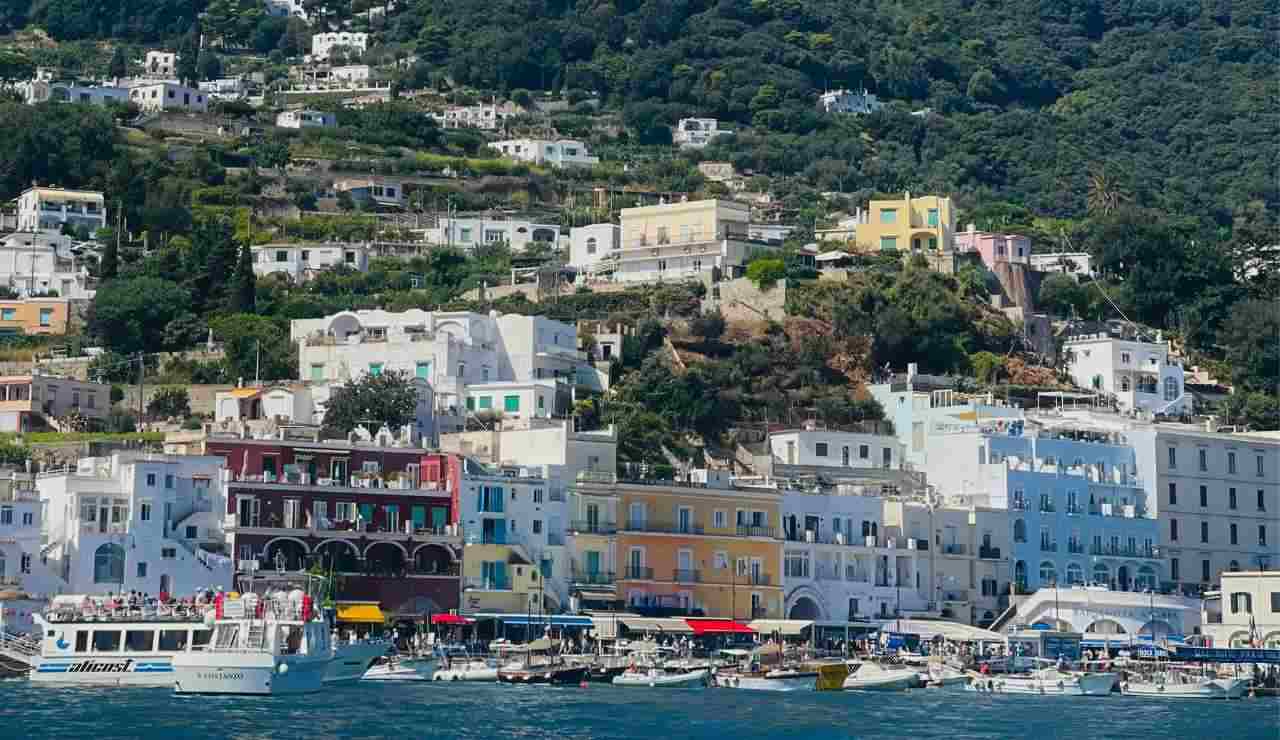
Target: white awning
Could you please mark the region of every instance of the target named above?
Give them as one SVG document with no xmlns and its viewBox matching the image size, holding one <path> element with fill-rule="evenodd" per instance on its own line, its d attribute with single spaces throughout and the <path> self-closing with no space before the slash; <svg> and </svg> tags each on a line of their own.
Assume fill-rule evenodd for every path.
<svg viewBox="0 0 1280 740">
<path fill-rule="evenodd" d="M 921 640 L 928 641 L 940 636 L 946 640 L 969 642 L 1005 642 L 1005 636 L 992 631 L 959 623 L 937 620 L 902 619 L 881 622 L 881 629 L 892 632 L 918 635 Z"/>
<path fill-rule="evenodd" d="M 685 620 L 672 618 L 627 617 L 619 620 L 632 632 L 673 633 L 691 634 L 693 630 Z"/>
<path fill-rule="evenodd" d="M 832 262 L 853 257 L 848 252 L 836 250 L 821 253 L 815 257 L 815 261 L 820 262 Z"/>
<path fill-rule="evenodd" d="M 760 619 L 749 622 L 748 626 L 757 632 L 766 635 L 777 633 L 783 636 L 799 636 L 806 629 L 812 626 L 813 622 L 809 620 L 785 620 Z"/>
</svg>

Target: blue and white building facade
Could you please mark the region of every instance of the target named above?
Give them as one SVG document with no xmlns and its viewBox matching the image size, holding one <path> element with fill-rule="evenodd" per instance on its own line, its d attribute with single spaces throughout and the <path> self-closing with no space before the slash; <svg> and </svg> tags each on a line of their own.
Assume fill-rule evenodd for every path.
<svg viewBox="0 0 1280 740">
<path fill-rule="evenodd" d="M 988 398 L 964 398 L 949 390 L 916 392 L 910 372 L 905 382 L 872 386 L 872 393 L 884 407 L 906 449 L 906 455 L 948 505 L 982 506 L 1008 510 L 1011 542 L 1009 558 L 1012 581 L 1023 592 L 1054 584 L 1103 584 L 1120 591 L 1157 589 L 1165 577 L 1159 544 L 1159 528 L 1138 472 L 1134 449 L 1123 433 L 1078 425 L 1056 418 L 1026 417 L 1020 409 L 1001 405 Z"/>
</svg>

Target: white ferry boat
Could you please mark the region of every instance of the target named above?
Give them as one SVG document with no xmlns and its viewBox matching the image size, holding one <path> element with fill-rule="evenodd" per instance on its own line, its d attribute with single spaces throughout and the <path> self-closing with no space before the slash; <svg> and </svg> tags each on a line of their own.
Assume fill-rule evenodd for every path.
<svg viewBox="0 0 1280 740">
<path fill-rule="evenodd" d="M 192 600 L 178 605 L 132 606 L 120 599 L 82 596 L 58 596 L 44 614 L 33 617 L 40 634 L 39 652 L 30 656 L 30 681 L 42 683 L 148 687 L 173 686 L 174 657 L 200 650 L 211 641 L 211 628 L 203 621 L 204 600 Z"/>
<path fill-rule="evenodd" d="M 173 661 L 174 687 L 177 693 L 278 695 L 316 692 L 323 688 L 325 675 L 336 656 L 328 625 L 313 609 L 311 598 L 299 589 L 287 593 L 275 592 L 263 597 L 251 593 L 236 599 L 224 597 L 216 605 L 217 613 L 210 618 L 214 634 L 205 649 L 176 655 Z"/>
</svg>

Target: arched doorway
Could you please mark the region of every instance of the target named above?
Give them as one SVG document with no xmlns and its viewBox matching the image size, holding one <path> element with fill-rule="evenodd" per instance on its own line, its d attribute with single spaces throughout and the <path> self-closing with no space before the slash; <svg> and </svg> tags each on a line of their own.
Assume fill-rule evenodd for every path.
<svg viewBox="0 0 1280 740">
<path fill-rule="evenodd" d="M 1021 589 L 1026 589 L 1027 585 L 1027 566 L 1025 561 L 1019 560 L 1015 562 L 1014 571 L 1014 579 L 1017 586 Z"/>
<path fill-rule="evenodd" d="M 1249 633 L 1244 631 L 1240 631 L 1231 635 L 1229 642 L 1229 647 L 1234 648 L 1244 648 L 1250 646 Z"/>
<path fill-rule="evenodd" d="M 1156 575 L 1154 569 L 1150 566 L 1143 566 L 1139 568 L 1135 584 L 1137 590 L 1142 591 L 1155 591 L 1157 586 Z"/>
<path fill-rule="evenodd" d="M 1122 565 L 1118 569 L 1116 578 L 1118 590 L 1123 591 L 1130 591 L 1130 573 L 1128 565 Z"/>
<path fill-rule="evenodd" d="M 317 547 L 315 551 L 316 562 L 326 571 L 354 573 L 361 571 L 359 552 L 355 545 L 349 542 L 340 540 L 330 540 Z"/>
<path fill-rule="evenodd" d="M 1082 567 L 1077 563 L 1068 563 L 1066 573 L 1068 586 L 1084 585 L 1084 572 Z"/>
<path fill-rule="evenodd" d="M 439 545 L 430 544 L 419 547 L 414 553 L 414 572 L 419 575 L 449 575 L 452 569 L 453 560 L 447 549 Z"/>
<path fill-rule="evenodd" d="M 298 571 L 306 568 L 308 557 L 308 551 L 305 545 L 296 540 L 283 538 L 270 541 L 265 549 L 265 568 L 280 571 Z"/>
<path fill-rule="evenodd" d="M 124 579 L 125 552 L 123 547 L 114 543 L 104 543 L 95 550 L 94 563 L 94 582 L 106 584 L 124 584 Z"/>
<path fill-rule="evenodd" d="M 365 551 L 366 571 L 371 575 L 392 576 L 402 575 L 405 571 L 406 559 L 404 551 L 399 545 L 389 542 L 381 542 L 370 545 Z"/>
<path fill-rule="evenodd" d="M 1101 635 L 1120 635 L 1127 634 L 1125 629 L 1118 622 L 1108 619 L 1101 619 L 1093 622 L 1086 628 L 1086 632 Z"/>
<path fill-rule="evenodd" d="M 817 604 L 810 598 L 806 596 L 802 596 L 796 599 L 789 612 L 789 618 L 797 620 L 816 620 L 820 618 L 820 613 Z"/>
<path fill-rule="evenodd" d="M 1138 634 L 1151 637 L 1157 640 L 1162 639 L 1170 635 L 1175 634 L 1173 627 L 1168 623 L 1162 620 L 1151 620 L 1144 624 L 1139 630 Z"/>
</svg>

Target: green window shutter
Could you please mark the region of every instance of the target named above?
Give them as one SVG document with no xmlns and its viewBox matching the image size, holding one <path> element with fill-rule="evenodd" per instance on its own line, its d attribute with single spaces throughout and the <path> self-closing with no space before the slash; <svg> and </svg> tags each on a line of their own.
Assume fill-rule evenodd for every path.
<svg viewBox="0 0 1280 740">
<path fill-rule="evenodd" d="M 479 408 L 483 410 L 492 409 L 492 396 L 483 396 L 479 398 Z"/>
<path fill-rule="evenodd" d="M 509 412 L 519 412 L 520 408 L 520 397 L 517 395 L 508 395 L 504 397 L 504 411 Z"/>
</svg>

